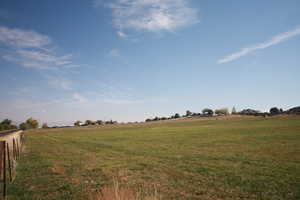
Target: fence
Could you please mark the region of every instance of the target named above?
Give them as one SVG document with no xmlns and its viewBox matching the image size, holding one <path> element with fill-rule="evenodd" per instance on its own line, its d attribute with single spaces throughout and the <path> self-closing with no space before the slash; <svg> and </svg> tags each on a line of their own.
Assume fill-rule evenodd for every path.
<svg viewBox="0 0 300 200">
<path fill-rule="evenodd" d="M 0 178 L 2 185 L 0 190 L 2 194 L 2 199 L 5 199 L 7 195 L 7 185 L 13 181 L 16 175 L 16 171 L 17 161 L 19 160 L 23 147 L 25 140 L 25 139 L 24 135 L 22 131 L 16 131 L 14 132 L 10 132 L 3 134 L 1 134 L 0 139 Z"/>
</svg>

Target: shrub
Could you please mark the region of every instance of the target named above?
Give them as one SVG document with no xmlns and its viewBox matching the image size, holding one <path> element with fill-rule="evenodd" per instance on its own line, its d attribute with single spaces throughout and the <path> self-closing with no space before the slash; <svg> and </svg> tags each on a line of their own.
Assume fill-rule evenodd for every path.
<svg viewBox="0 0 300 200">
<path fill-rule="evenodd" d="M 213 116 L 214 113 L 213 110 L 209 109 L 210 108 L 206 108 L 202 110 L 202 114 L 206 116 Z"/>
<path fill-rule="evenodd" d="M 215 110 L 215 114 L 220 115 L 228 115 L 229 113 L 228 109 L 226 108 L 222 108 L 224 109 L 219 109 Z"/>
<path fill-rule="evenodd" d="M 270 109 L 270 114 L 272 115 L 276 115 L 280 114 L 280 110 L 276 107 L 274 107 Z"/>
</svg>

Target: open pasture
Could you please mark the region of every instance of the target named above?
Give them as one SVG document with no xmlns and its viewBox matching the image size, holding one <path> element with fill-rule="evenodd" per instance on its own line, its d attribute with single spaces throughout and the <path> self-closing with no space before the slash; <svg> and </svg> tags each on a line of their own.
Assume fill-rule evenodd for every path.
<svg viewBox="0 0 300 200">
<path fill-rule="evenodd" d="M 240 117 L 216 120 L 189 120 L 94 127 L 86 127 L 55 129 L 40 129 L 26 132 L 26 148 L 19 162 L 16 179 L 9 187 L 9 199 L 25 200 L 40 199 L 46 200 L 71 199 L 79 200 L 92 199 L 100 199 L 99 190 L 104 189 L 113 193 L 116 186 L 121 191 L 127 191 L 128 195 L 152 196 L 152 199 L 201 199 L 205 200 L 220 199 L 252 199 L 277 200 L 300 199 L 300 117 L 276 117 L 272 118 L 252 117 Z"/>
</svg>

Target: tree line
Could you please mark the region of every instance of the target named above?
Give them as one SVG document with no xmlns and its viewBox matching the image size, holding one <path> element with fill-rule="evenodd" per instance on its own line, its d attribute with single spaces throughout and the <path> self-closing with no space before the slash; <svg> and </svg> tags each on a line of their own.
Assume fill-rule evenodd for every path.
<svg viewBox="0 0 300 200">
<path fill-rule="evenodd" d="M 91 120 L 87 120 L 84 122 L 83 122 L 79 120 L 78 119 L 75 123 L 74 121 L 74 126 L 84 126 L 95 125 L 99 125 L 112 124 L 116 124 L 119 122 L 111 120 L 107 121 L 97 120 L 95 121 Z"/>
<path fill-rule="evenodd" d="M 236 115 L 240 115 L 263 116 L 273 116 L 282 114 L 295 115 L 300 115 L 300 106 L 298 107 L 294 107 L 285 111 L 281 108 L 274 107 L 270 108 L 269 112 L 262 112 L 258 110 L 250 109 L 244 109 L 240 111 L 236 111 L 235 107 L 232 108 L 231 112 L 229 112 L 228 108 L 215 109 L 215 110 L 208 108 L 203 109 L 201 112 L 192 112 L 188 110 L 186 112 L 183 116 L 178 113 L 173 114 L 169 117 L 159 117 L 149 118 L 144 121 L 149 122 L 154 121 L 169 120 L 176 119 L 186 117 L 184 118 L 195 117 L 208 117 L 217 116 Z M 4 119 L 4 120 L 0 122 L 0 131 L 9 130 L 19 129 L 23 130 L 34 129 L 39 128 L 39 122 L 33 118 L 29 118 L 18 126 L 12 123 L 12 120 L 8 119 Z M 117 124 L 117 121 L 109 120 L 110 121 L 98 120 L 95 121 L 91 120 L 87 120 L 84 122 L 77 120 L 74 124 L 74 126 L 79 126 L 100 125 Z M 50 128 L 47 123 L 43 123 L 41 128 Z M 58 128 L 57 127 L 52 128 Z"/>
<path fill-rule="evenodd" d="M 12 124 L 12 120 L 8 119 L 4 119 L 0 124 L 0 131 L 9 130 L 19 129 L 23 130 L 34 129 L 39 127 L 39 125 L 38 121 L 32 118 L 27 119 L 25 122 L 22 123 L 18 126 L 14 124 Z"/>
<path fill-rule="evenodd" d="M 299 115 L 300 113 L 300 105 L 299 107 L 295 107 L 287 110 L 285 111 L 281 108 L 274 107 L 270 108 L 269 112 L 261 112 L 261 111 L 248 108 L 249 109 L 244 109 L 238 112 L 235 107 L 233 107 L 231 113 L 229 112 L 228 108 L 215 109 L 215 110 L 208 108 L 203 109 L 202 112 L 192 112 L 188 110 L 186 112 L 183 116 L 177 113 L 176 114 L 169 117 L 159 117 L 149 118 L 145 120 L 147 122 L 176 119 L 180 118 L 199 117 L 210 117 L 217 116 L 236 115 L 245 115 L 260 116 L 264 116 L 264 117 L 268 116 L 272 116 L 282 114 L 295 114 Z"/>
</svg>

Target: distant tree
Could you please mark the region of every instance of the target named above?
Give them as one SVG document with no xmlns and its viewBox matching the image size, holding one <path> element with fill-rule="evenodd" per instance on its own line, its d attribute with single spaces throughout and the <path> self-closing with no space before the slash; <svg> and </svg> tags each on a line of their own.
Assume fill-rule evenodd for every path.
<svg viewBox="0 0 300 200">
<path fill-rule="evenodd" d="M 39 127 L 39 125 L 38 121 L 32 118 L 27 119 L 25 122 L 24 122 L 19 125 L 19 128 L 22 130 L 35 129 Z"/>
<path fill-rule="evenodd" d="M 105 124 L 117 124 L 117 121 L 109 120 L 111 121 L 106 121 Z"/>
<path fill-rule="evenodd" d="M 192 116 L 200 116 L 202 114 L 200 113 L 192 113 Z"/>
<path fill-rule="evenodd" d="M 8 126 L 9 124 L 10 126 L 11 120 L 6 119 L 4 120 L 0 123 L 0 131 L 5 130 L 7 130 Z"/>
<path fill-rule="evenodd" d="M 280 114 L 280 110 L 276 107 L 274 107 L 270 109 L 270 114 L 272 115 L 276 115 Z"/>
<path fill-rule="evenodd" d="M 4 119 L 0 124 L 0 131 L 4 130 L 8 130 L 17 129 L 17 126 L 13 124 L 12 125 L 12 120 L 6 119 Z"/>
<path fill-rule="evenodd" d="M 180 118 L 180 116 L 177 112 L 174 116 L 174 118 Z"/>
<path fill-rule="evenodd" d="M 42 126 L 43 129 L 46 129 L 50 127 L 46 124 L 48 123 L 43 123 Z"/>
<path fill-rule="evenodd" d="M 281 107 L 280 110 L 279 108 L 280 114 L 284 113 L 283 109 Z"/>
<path fill-rule="evenodd" d="M 29 129 L 26 123 L 24 122 L 20 124 L 19 127 L 21 130 L 25 130 Z"/>
<path fill-rule="evenodd" d="M 202 114 L 208 116 L 212 116 L 214 114 L 213 110 L 209 109 L 210 108 L 206 108 L 202 110 Z"/>
<path fill-rule="evenodd" d="M 216 115 L 228 115 L 229 113 L 227 108 L 222 108 L 224 109 L 216 109 L 215 112 Z"/>
<path fill-rule="evenodd" d="M 18 129 L 18 126 L 13 124 L 11 126 L 10 124 L 10 129 Z"/>
<path fill-rule="evenodd" d="M 287 114 L 298 115 L 300 115 L 300 106 L 298 107 L 294 107 L 286 111 Z"/>
<path fill-rule="evenodd" d="M 98 120 L 97 119 L 96 124 L 101 125 L 103 124 L 103 121 L 102 120 Z"/>
<path fill-rule="evenodd" d="M 192 112 L 188 110 L 186 112 L 186 116 L 191 116 L 192 114 Z"/>
<path fill-rule="evenodd" d="M 27 119 L 25 123 L 27 124 L 28 129 L 34 129 L 38 128 L 39 124 L 38 121 L 32 118 L 28 118 L 30 119 Z"/>
<path fill-rule="evenodd" d="M 257 110 L 249 109 L 245 109 L 239 112 L 240 115 L 255 115 L 255 116 L 260 114 L 261 112 Z"/>
<path fill-rule="evenodd" d="M 148 118 L 148 119 L 145 120 L 145 122 L 151 122 L 152 120 Z"/>
<path fill-rule="evenodd" d="M 80 126 L 80 125 L 82 122 L 78 120 L 74 123 L 74 126 Z"/>
<path fill-rule="evenodd" d="M 5 119 L 0 123 L 3 125 L 7 125 L 7 126 L 11 125 L 12 121 L 13 120 Z"/>
<path fill-rule="evenodd" d="M 93 123 L 93 121 L 91 120 L 86 120 L 85 123 L 85 125 L 89 126 L 87 125 L 92 125 Z"/>
<path fill-rule="evenodd" d="M 159 121 L 160 119 L 160 118 L 156 116 L 153 120 L 154 121 Z"/>
<path fill-rule="evenodd" d="M 233 106 L 231 114 L 233 115 L 237 114 L 236 108 L 234 107 Z"/>
</svg>

